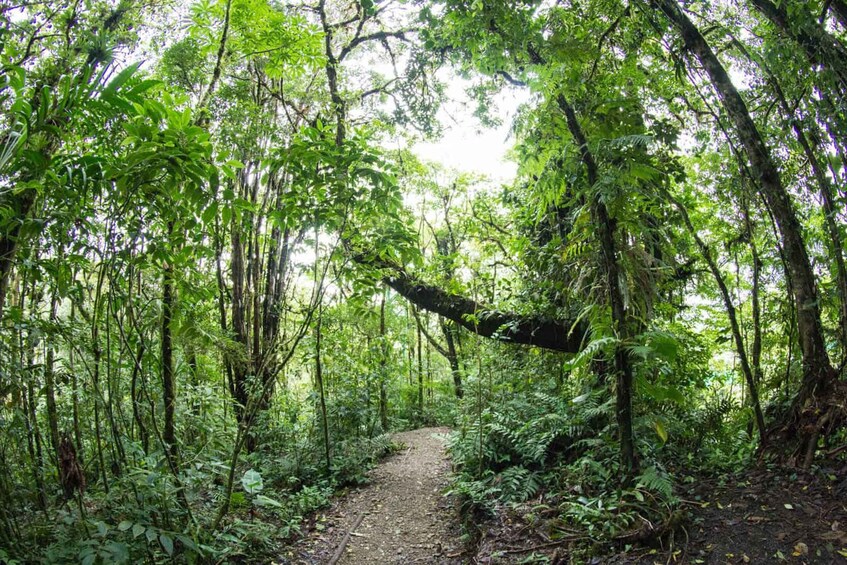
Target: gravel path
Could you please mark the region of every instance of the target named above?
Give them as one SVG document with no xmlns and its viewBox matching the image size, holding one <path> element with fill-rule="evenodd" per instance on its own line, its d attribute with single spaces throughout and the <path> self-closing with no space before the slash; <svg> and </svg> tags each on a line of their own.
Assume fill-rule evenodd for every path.
<svg viewBox="0 0 847 565">
<path fill-rule="evenodd" d="M 444 452 L 444 440 L 449 428 L 423 428 L 396 434 L 394 440 L 406 445 L 401 451 L 385 460 L 370 473 L 371 481 L 366 487 L 352 491 L 336 503 L 326 514 L 326 530 L 311 537 L 296 563 L 304 564 L 333 563 L 336 556 L 340 565 L 394 564 L 463 564 L 457 512 L 453 504 L 442 494 L 446 486 L 449 463 Z M 347 542 L 339 556 L 338 551 L 346 536 Z"/>
</svg>

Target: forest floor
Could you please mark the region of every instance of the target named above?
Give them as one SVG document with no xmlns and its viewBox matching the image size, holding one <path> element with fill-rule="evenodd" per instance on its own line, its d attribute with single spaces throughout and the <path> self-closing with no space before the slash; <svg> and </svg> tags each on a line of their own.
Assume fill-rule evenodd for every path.
<svg viewBox="0 0 847 565">
<path fill-rule="evenodd" d="M 847 468 L 823 468 L 814 474 L 784 469 L 753 468 L 735 475 L 692 477 L 692 481 L 677 487 L 684 516 L 675 531 L 650 545 L 641 544 L 629 547 L 622 541 L 617 548 L 600 545 L 593 547 L 588 536 L 575 533 L 568 542 L 551 542 L 550 532 L 527 521 L 520 514 L 506 509 L 479 526 L 484 533 L 476 551 L 474 563 L 496 564 L 529 563 L 563 564 L 568 563 L 631 565 L 784 563 L 809 564 L 847 564 Z"/>
<path fill-rule="evenodd" d="M 447 428 L 425 428 L 396 434 L 393 439 L 405 447 L 371 470 L 369 483 L 335 499 L 331 507 L 312 516 L 303 527 L 304 536 L 290 549 L 289 558 L 281 562 L 299 565 L 367 565 L 400 563 L 457 565 L 465 562 L 488 565 L 525 563 L 570 564 L 665 564 L 784 563 L 813 564 L 847 563 L 847 467 L 842 465 L 821 469 L 814 474 L 797 473 L 789 469 L 754 468 L 735 475 L 692 477 L 678 488 L 685 517 L 674 533 L 654 542 L 654 546 L 593 546 L 588 536 L 576 536 L 569 541 L 552 541 L 542 524 L 525 520 L 520 512 L 505 506 L 476 525 L 478 537 L 472 547 L 463 542 L 461 521 L 455 501 L 443 495 L 449 481 L 450 464 L 443 449 Z"/>
<path fill-rule="evenodd" d="M 293 549 L 294 555 L 292 562 L 299 565 L 333 564 L 346 565 L 363 565 L 401 563 L 410 564 L 442 564 L 447 565 L 464 563 L 458 509 L 443 493 L 449 480 L 450 463 L 445 454 L 444 444 L 449 428 L 424 428 L 395 434 L 394 441 L 404 445 L 402 449 L 382 462 L 369 473 L 369 484 L 337 499 L 330 508 L 313 516 L 303 529 L 308 532 Z"/>
<path fill-rule="evenodd" d="M 696 481 L 680 489 L 688 507 L 687 518 L 675 535 L 676 547 L 659 553 L 664 559 L 642 553 L 640 563 L 778 563 L 782 562 L 814 564 L 847 563 L 847 468 L 822 469 L 813 474 L 789 469 L 774 469 L 754 468 L 739 474 L 720 478 L 712 477 Z"/>
</svg>

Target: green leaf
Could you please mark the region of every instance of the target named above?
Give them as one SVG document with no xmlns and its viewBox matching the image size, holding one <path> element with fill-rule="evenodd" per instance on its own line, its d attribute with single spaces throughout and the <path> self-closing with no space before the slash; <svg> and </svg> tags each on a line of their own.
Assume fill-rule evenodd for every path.
<svg viewBox="0 0 847 565">
<path fill-rule="evenodd" d="M 146 528 L 141 524 L 136 523 L 132 527 L 132 532 L 133 538 L 137 538 L 139 536 L 144 532 Z"/>
<path fill-rule="evenodd" d="M 263 489 L 263 482 L 261 474 L 252 469 L 245 472 L 241 480 L 242 485 L 245 491 L 250 494 L 255 494 L 259 492 Z"/>
<path fill-rule="evenodd" d="M 164 534 L 159 535 L 159 540 L 163 548 L 168 555 L 171 556 L 173 555 L 174 546 L 173 541 L 170 537 Z"/>
<path fill-rule="evenodd" d="M 193 551 L 198 551 L 198 548 L 194 541 L 189 537 L 185 535 L 176 535 L 177 539 L 184 547 Z"/>
<path fill-rule="evenodd" d="M 254 500 L 254 502 L 257 506 L 278 508 L 282 508 L 283 504 L 278 501 L 263 495 L 257 495 Z"/>
<path fill-rule="evenodd" d="M 129 550 L 126 544 L 112 540 L 109 540 L 106 545 L 106 550 L 108 553 L 104 555 L 104 562 L 111 563 L 126 563 L 129 559 Z M 107 554 L 109 558 L 106 558 Z"/>
<path fill-rule="evenodd" d="M 130 521 L 123 521 L 119 523 L 118 527 L 117 527 L 119 531 L 123 532 L 129 530 L 132 526 L 133 528 L 133 523 Z"/>
<path fill-rule="evenodd" d="M 124 69 L 115 76 L 104 89 L 103 93 L 104 97 L 115 94 L 132 76 L 136 72 L 140 65 L 140 63 L 135 63 Z"/>
<path fill-rule="evenodd" d="M 658 402 L 671 401 L 681 405 L 685 404 L 685 396 L 680 390 L 674 387 L 651 384 L 644 379 L 639 379 L 638 386 L 641 392 L 646 396 Z"/>
<path fill-rule="evenodd" d="M 657 420 L 654 422 L 654 426 L 658 435 L 662 440 L 664 444 L 668 439 L 668 434 L 664 426 L 661 421 Z"/>
</svg>

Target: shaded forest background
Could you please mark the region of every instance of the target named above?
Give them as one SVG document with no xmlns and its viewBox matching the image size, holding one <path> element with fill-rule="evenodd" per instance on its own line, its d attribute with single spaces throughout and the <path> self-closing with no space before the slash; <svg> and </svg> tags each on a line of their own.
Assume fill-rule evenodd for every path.
<svg viewBox="0 0 847 565">
<path fill-rule="evenodd" d="M 847 346 L 847 271 L 844 242 L 847 195 L 847 4 L 840 0 L 470 2 L 205 0 L 189 3 L 154 0 L 52 0 L 3 4 L 0 18 L 0 560 L 53 562 L 236 561 L 271 557 L 338 488 L 363 482 L 369 465 L 391 450 L 390 431 L 434 424 L 452 426 L 453 491 L 470 517 L 541 496 L 544 518 L 587 534 L 591 547 L 665 534 L 679 522 L 678 481 L 764 464 L 817 472 L 822 460 L 844 461 Z M 418 139 L 438 140 L 456 83 L 465 87 L 480 129 L 499 124 L 504 92 L 522 95 L 510 132 L 517 177 L 506 184 L 423 161 L 412 150 Z"/>
</svg>

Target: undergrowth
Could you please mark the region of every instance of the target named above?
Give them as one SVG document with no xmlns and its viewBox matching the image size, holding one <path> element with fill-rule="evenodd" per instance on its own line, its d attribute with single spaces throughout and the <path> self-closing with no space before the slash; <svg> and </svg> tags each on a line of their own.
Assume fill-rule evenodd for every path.
<svg viewBox="0 0 847 565">
<path fill-rule="evenodd" d="M 298 533 L 305 516 L 326 505 L 337 488 L 366 482 L 366 473 L 379 459 L 397 448 L 387 433 L 372 437 L 349 438 L 335 444 L 330 470 L 323 465 L 318 444 L 307 438 L 286 445 L 287 449 L 274 455 L 273 450 L 281 446 L 272 442 L 243 458 L 236 470 L 236 481 L 230 500 L 230 512 L 220 529 L 212 534 L 202 526 L 210 523 L 221 503 L 220 492 L 229 472 L 226 450 L 207 451 L 204 459 L 195 458 L 185 465 L 180 477 L 191 515 L 179 504 L 181 495 L 160 452 L 141 457 L 116 480 L 112 482 L 108 493 L 97 491 L 86 494 L 81 507 L 72 501 L 46 514 L 30 513 L 28 522 L 18 524 L 33 545 L 0 554 L 0 563 L 16 564 L 15 555 L 38 556 L 42 563 L 104 563 L 173 562 L 196 563 L 266 562 L 277 555 L 288 539 Z M 187 521 L 195 526 L 187 530 L 176 526 Z"/>
<path fill-rule="evenodd" d="M 709 371 L 680 370 L 680 365 L 693 363 L 690 357 L 652 358 L 636 366 L 638 401 L 633 425 L 640 459 L 638 469 L 630 472 L 621 465 L 614 408 L 614 393 L 587 374 L 556 382 L 546 379 L 514 381 L 488 387 L 478 386 L 475 396 L 465 399 L 464 420 L 451 437 L 449 447 L 455 468 L 450 492 L 460 500 L 469 538 L 499 537 L 497 543 L 509 548 L 533 539 L 536 544 L 547 547 L 568 543 L 572 557 L 606 555 L 611 548 L 625 550 L 635 545 L 673 544 L 674 531 L 684 524 L 687 513 L 678 493 L 683 483 L 694 482 L 698 474 L 720 474 L 750 465 L 756 444 L 751 429 L 752 413 L 728 391 L 708 386 L 710 380 L 724 378 Z M 515 395 L 515 387 L 526 387 Z"/>
</svg>

